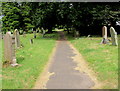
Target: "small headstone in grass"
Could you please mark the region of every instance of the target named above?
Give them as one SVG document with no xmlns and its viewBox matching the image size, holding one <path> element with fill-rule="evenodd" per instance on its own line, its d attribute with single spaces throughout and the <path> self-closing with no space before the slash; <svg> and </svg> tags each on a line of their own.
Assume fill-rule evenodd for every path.
<svg viewBox="0 0 120 91">
<path fill-rule="evenodd" d="M 33 44 L 33 39 L 31 37 L 30 42 L 30 44 Z"/>
<path fill-rule="evenodd" d="M 23 37 L 26 37 L 26 32 L 24 30 L 23 35 Z"/>
<path fill-rule="evenodd" d="M 91 37 L 90 33 L 87 37 L 87 38 Z"/>
<path fill-rule="evenodd" d="M 102 28 L 102 36 L 103 38 L 100 44 L 108 44 L 109 42 L 109 40 L 107 38 L 107 28 L 108 27 L 104 26 Z"/>
<path fill-rule="evenodd" d="M 5 61 L 6 61 L 12 65 L 13 66 L 17 66 L 18 65 L 16 61 L 15 50 L 15 37 L 11 35 L 11 32 L 7 32 L 5 36 L 4 37 L 4 53 Z"/>
<path fill-rule="evenodd" d="M 110 27 L 110 31 L 112 44 L 113 45 L 117 46 L 118 45 L 117 34 L 117 33 L 113 27 Z"/>
<path fill-rule="evenodd" d="M 42 36 L 43 38 L 46 32 L 44 29 L 42 29 L 43 33 L 42 32 Z"/>
<path fill-rule="evenodd" d="M 36 37 L 36 31 L 33 31 L 34 37 L 35 39 Z"/>
<path fill-rule="evenodd" d="M 79 31 L 74 31 L 74 37 L 78 38 L 79 36 Z"/>
<path fill-rule="evenodd" d="M 19 32 L 16 28 L 14 32 L 15 40 L 15 44 L 16 48 L 19 48 L 21 46 L 20 41 L 20 37 Z"/>
</svg>

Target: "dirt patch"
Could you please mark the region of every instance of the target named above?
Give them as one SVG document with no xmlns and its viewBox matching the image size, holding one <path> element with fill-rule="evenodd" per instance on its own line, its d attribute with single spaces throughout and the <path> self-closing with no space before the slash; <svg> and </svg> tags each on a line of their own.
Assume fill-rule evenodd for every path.
<svg viewBox="0 0 120 91">
<path fill-rule="evenodd" d="M 38 78 L 36 82 L 34 87 L 32 88 L 35 89 L 46 89 L 45 86 L 46 88 L 46 83 L 47 83 L 51 75 L 55 74 L 53 73 L 51 73 L 48 71 L 52 63 L 53 57 L 55 53 L 56 49 L 56 47 L 58 43 L 57 42 L 49 58 L 49 60 L 46 66 L 45 67 L 45 68 L 42 73 Z"/>
<path fill-rule="evenodd" d="M 87 62 L 86 62 L 82 56 L 78 51 L 78 49 L 77 51 L 75 47 L 74 49 L 74 46 L 69 42 L 68 42 L 71 47 L 74 51 L 75 54 L 77 54 L 73 57 L 72 57 L 75 62 L 77 63 L 77 68 L 76 66 L 75 70 L 79 70 L 79 71 L 87 74 L 87 76 L 88 74 L 90 78 L 94 81 L 95 85 L 95 86 L 90 89 L 97 89 L 101 88 L 102 84 L 102 83 L 99 82 L 96 77 L 97 77 L 94 71 L 89 67 Z"/>
</svg>

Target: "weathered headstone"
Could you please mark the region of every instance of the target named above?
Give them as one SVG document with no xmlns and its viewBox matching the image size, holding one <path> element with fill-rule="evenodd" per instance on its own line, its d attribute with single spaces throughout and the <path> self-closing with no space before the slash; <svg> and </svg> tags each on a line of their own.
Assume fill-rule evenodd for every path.
<svg viewBox="0 0 120 91">
<path fill-rule="evenodd" d="M 105 26 L 103 26 L 102 30 L 102 34 L 103 40 L 102 38 L 101 44 L 105 44 L 109 43 L 109 40 L 107 38 L 107 27 Z"/>
<path fill-rule="evenodd" d="M 31 37 L 30 42 L 30 44 L 33 44 L 33 39 Z"/>
<path fill-rule="evenodd" d="M 34 32 L 34 38 L 36 38 L 36 31 L 34 29 L 33 34 Z"/>
<path fill-rule="evenodd" d="M 11 32 L 7 32 L 5 36 L 4 37 L 4 54 L 5 60 L 9 62 L 12 66 L 14 66 L 18 65 L 16 62 L 15 49 L 15 37 L 11 35 Z"/>
<path fill-rule="evenodd" d="M 23 37 L 26 37 L 26 32 L 24 30 L 23 35 Z"/>
<path fill-rule="evenodd" d="M 21 46 L 20 42 L 20 38 L 19 31 L 16 29 L 15 28 L 14 34 L 15 40 L 15 44 L 16 48 L 19 48 Z"/>
<path fill-rule="evenodd" d="M 43 38 L 46 32 L 42 27 L 41 31 L 42 29 L 42 36 Z"/>
<path fill-rule="evenodd" d="M 113 45 L 117 46 L 118 45 L 117 34 L 117 33 L 113 27 L 110 27 L 110 32 L 111 36 L 112 44 Z"/>
<path fill-rule="evenodd" d="M 74 31 L 74 36 L 75 38 L 79 38 L 79 31 L 74 30 L 76 31 Z"/>
<path fill-rule="evenodd" d="M 91 35 L 90 34 L 86 37 L 89 38 Z"/>
</svg>

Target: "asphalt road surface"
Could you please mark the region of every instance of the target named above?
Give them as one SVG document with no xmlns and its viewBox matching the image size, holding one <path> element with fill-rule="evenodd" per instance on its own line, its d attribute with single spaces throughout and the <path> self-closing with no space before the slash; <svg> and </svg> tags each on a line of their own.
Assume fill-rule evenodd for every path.
<svg viewBox="0 0 120 91">
<path fill-rule="evenodd" d="M 49 89 L 88 89 L 94 86 L 95 85 L 94 83 L 86 73 L 83 73 L 78 71 L 74 69 L 77 65 L 77 63 L 75 63 L 71 57 L 75 56 L 77 54 L 74 54 L 73 50 L 69 45 L 65 39 L 63 32 L 59 32 L 60 36 L 60 39 L 58 43 L 55 55 L 54 54 L 53 62 L 49 70 L 50 73 L 54 72 L 54 74 L 50 76 L 50 77 L 46 85 L 46 88 Z"/>
</svg>

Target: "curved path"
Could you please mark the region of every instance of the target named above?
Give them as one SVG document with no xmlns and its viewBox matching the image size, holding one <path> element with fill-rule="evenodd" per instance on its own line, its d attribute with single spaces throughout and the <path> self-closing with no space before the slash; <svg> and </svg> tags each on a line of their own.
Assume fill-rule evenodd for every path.
<svg viewBox="0 0 120 91">
<path fill-rule="evenodd" d="M 58 42 L 56 52 L 54 56 L 53 61 L 49 69 L 50 74 L 51 73 L 55 73 L 52 75 L 51 75 L 46 85 L 46 88 L 49 89 L 88 89 L 94 86 L 95 84 L 90 78 L 88 75 L 82 72 L 75 70 L 75 68 L 77 65 L 78 64 L 74 62 L 72 58 L 73 57 L 76 55 L 73 51 L 74 51 L 70 46 L 66 40 L 65 39 L 63 32 L 59 32 L 60 36 L 60 40 Z"/>
</svg>

